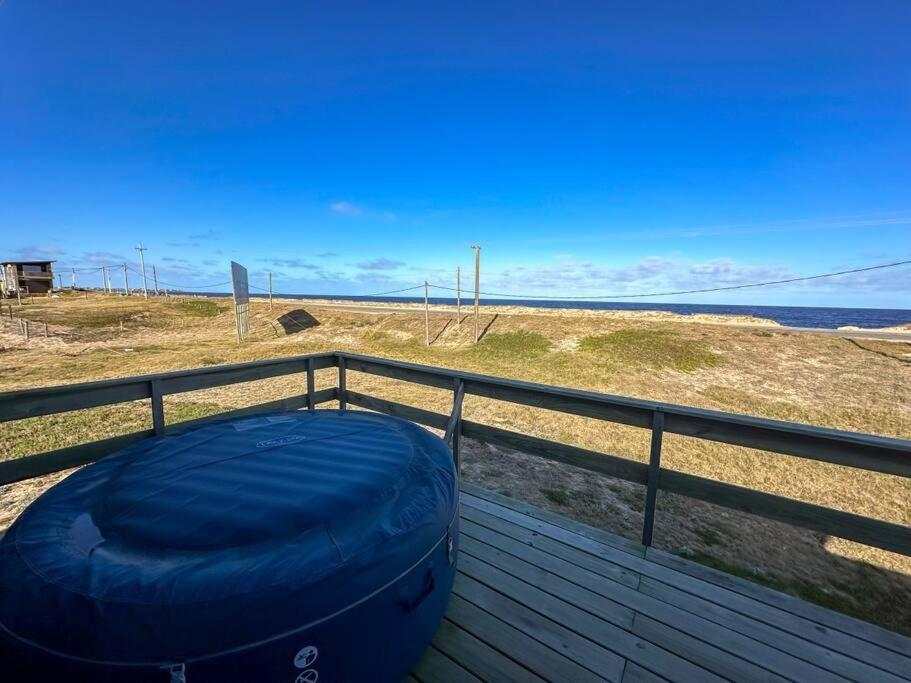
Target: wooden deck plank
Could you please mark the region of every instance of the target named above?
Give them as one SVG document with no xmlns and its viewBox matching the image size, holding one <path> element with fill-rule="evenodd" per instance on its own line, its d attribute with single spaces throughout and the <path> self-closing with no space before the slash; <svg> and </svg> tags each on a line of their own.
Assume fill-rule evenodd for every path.
<svg viewBox="0 0 911 683">
<path fill-rule="evenodd" d="M 433 639 L 433 646 L 465 669 L 484 681 L 491 683 L 545 683 L 543 679 L 493 648 L 482 640 L 445 618 Z"/>
<path fill-rule="evenodd" d="M 460 540 L 460 554 L 466 553 L 488 564 L 504 571 L 563 601 L 576 606 L 597 617 L 627 630 L 632 626 L 634 611 L 613 600 L 567 580 L 558 574 L 525 562 L 505 552 L 463 534 Z"/>
<path fill-rule="evenodd" d="M 412 670 L 412 675 L 421 683 L 482 683 L 480 679 L 456 663 L 431 645 L 425 651 Z"/>
<path fill-rule="evenodd" d="M 779 683 L 789 680 L 718 648 L 699 640 L 685 632 L 671 627 L 641 614 L 637 614 L 634 622 L 633 633 L 708 670 L 713 671 L 727 680 L 760 681 Z M 817 680 L 815 679 L 796 679 L 800 680 Z"/>
<path fill-rule="evenodd" d="M 881 680 L 885 683 L 898 683 L 905 680 L 842 654 L 755 620 L 711 602 L 646 577 L 640 585 L 640 591 L 675 606 L 701 616 L 815 665 L 855 681 Z"/>
<path fill-rule="evenodd" d="M 639 574 L 614 563 L 575 549 L 551 538 L 481 510 L 465 505 L 462 509 L 462 520 L 477 524 L 509 536 L 529 546 L 541 549 L 554 556 L 564 559 L 607 578 L 634 588 L 638 586 Z"/>
<path fill-rule="evenodd" d="M 777 607 L 827 626 L 855 636 L 907 656 L 911 657 L 911 638 L 845 614 L 824 608 L 796 597 L 685 559 L 661 550 L 651 548 L 647 550 L 646 559 Z"/>
<path fill-rule="evenodd" d="M 622 628 L 603 620 L 532 585 L 463 551 L 459 558 L 460 570 L 472 578 L 544 615 L 626 659 L 631 659 L 649 670 L 676 681 L 722 681 L 722 678 L 637 636 Z"/>
<path fill-rule="evenodd" d="M 899 654 L 848 634 L 821 625 L 815 622 L 754 599 L 678 572 L 676 576 L 659 580 L 681 590 L 691 593 L 716 604 L 794 635 L 901 677 L 907 677 L 911 671 L 911 659 Z"/>
<path fill-rule="evenodd" d="M 484 543 L 484 551 L 480 557 L 510 572 L 528 563 L 612 600 L 639 613 L 635 620 L 644 615 L 684 634 L 692 634 L 696 637 L 676 637 L 666 642 L 684 642 L 688 650 L 695 653 L 691 660 L 712 670 L 711 662 L 719 661 L 724 669 L 715 672 L 727 676 L 729 671 L 739 667 L 743 678 L 754 680 L 792 680 L 843 681 L 847 680 L 829 671 L 822 671 L 816 666 L 702 617 L 664 602 L 657 598 L 606 578 L 509 537 L 463 519 L 462 533 L 465 537 Z M 509 553 L 516 561 L 505 566 L 496 562 L 496 553 Z M 684 654 L 653 639 L 655 643 L 680 654 Z M 656 627 L 651 632 L 669 635 Z M 586 610 L 586 604 L 574 603 Z M 550 592 L 546 586 L 537 583 L 543 589 Z M 517 573 L 522 579 L 529 580 L 521 573 Z"/>
<path fill-rule="evenodd" d="M 618 584 L 634 591 L 639 582 L 638 575 L 627 571 L 617 572 L 621 578 L 632 577 L 633 581 L 616 580 L 611 574 L 611 569 L 618 566 L 605 560 L 591 556 L 564 545 L 565 550 L 560 551 L 558 542 L 551 540 L 551 547 L 557 551 L 553 553 L 534 543 L 543 536 L 521 528 L 505 520 L 495 528 L 491 528 L 489 516 L 485 519 L 478 516 L 473 519 L 468 515 L 464 515 L 460 521 L 462 535 L 469 538 L 477 539 L 523 558 L 530 551 L 538 560 L 538 566 L 560 576 L 566 568 L 574 572 L 583 572 L 613 584 Z"/>
<path fill-rule="evenodd" d="M 519 602 L 460 572 L 457 576 L 454 587 L 454 595 L 461 598 L 498 617 L 551 650 L 562 653 L 589 672 L 609 681 L 620 681 L 624 667 L 624 660 L 615 653 L 567 628 L 563 624 L 549 618 Z"/>
<path fill-rule="evenodd" d="M 523 681 L 556 683 L 597 680 L 628 683 L 667 681 L 779 681 L 786 680 L 911 682 L 911 662 L 904 637 L 861 622 L 857 637 L 850 631 L 856 620 L 737 579 L 650 549 L 642 554 L 628 541 L 606 542 L 611 535 L 492 493 L 463 492 L 459 564 L 449 610 L 432 646 L 413 671 L 414 683 L 461 681 Z"/>
<path fill-rule="evenodd" d="M 496 514 L 527 528 L 623 566 L 627 568 L 686 591 L 773 626 L 901 677 L 907 677 L 911 667 L 911 659 L 892 650 L 818 623 L 764 602 L 659 564 L 594 541 L 588 536 L 574 533 L 561 526 L 542 521 L 538 518 L 474 496 L 463 496 L 464 504 Z"/>
<path fill-rule="evenodd" d="M 641 581 L 648 584 L 649 590 L 640 589 L 640 591 L 763 643 L 811 664 L 854 680 L 868 680 L 879 676 L 893 683 L 900 680 L 880 670 L 841 654 L 725 608 L 646 577 Z M 586 569 L 597 571 L 597 563 L 613 564 L 551 540 L 547 544 L 542 542 L 543 537 L 526 529 L 517 527 L 512 523 L 466 506 L 463 515 L 464 524 L 468 534 L 472 536 L 472 525 L 476 520 L 488 528 L 495 527 L 500 532 L 528 546 L 549 552 L 556 547 L 560 557 Z M 776 663 L 778 672 L 784 675 L 797 675 L 802 672 L 788 656 Z M 516 543 L 504 543 L 502 539 L 494 538 L 492 544 L 515 553 Z M 635 609 L 642 609 L 637 603 L 624 603 L 620 596 L 617 600 Z M 805 668 L 804 677 L 817 672 Z M 569 579 L 568 574 L 559 568 L 560 575 Z M 588 577 L 587 581 L 593 585 L 595 577 Z M 579 562 L 579 556 L 589 559 L 585 562 Z M 518 556 L 525 557 L 524 546 Z M 611 576 L 603 571 L 599 576 Z"/>
<path fill-rule="evenodd" d="M 475 485 L 463 482 L 460 487 L 463 493 L 473 497 L 491 502 L 499 506 L 519 511 L 543 521 L 551 523 L 608 545 L 615 547 L 628 553 L 644 557 L 646 547 L 639 543 L 581 523 L 563 516 L 496 493 Z"/>
<path fill-rule="evenodd" d="M 496 503 L 472 496 L 462 495 L 462 505 L 485 512 L 552 539 L 614 563 L 632 572 L 641 573 L 649 568 L 649 563 L 644 558 L 604 543 L 561 526 Z M 659 565 L 654 565 L 667 576 L 672 576 L 675 572 Z"/>
<path fill-rule="evenodd" d="M 651 672 L 632 662 L 628 662 L 623 676 L 622 683 L 665 683 L 665 679 Z"/>
<path fill-rule="evenodd" d="M 520 659 L 522 665 L 544 679 L 553 683 L 581 683 L 585 681 L 604 680 L 557 651 L 549 648 L 511 625 L 511 617 L 507 614 L 503 615 L 510 621 L 505 621 L 454 593 L 450 599 L 446 618 L 464 630 L 471 633 L 489 645 L 507 656 Z"/>
</svg>

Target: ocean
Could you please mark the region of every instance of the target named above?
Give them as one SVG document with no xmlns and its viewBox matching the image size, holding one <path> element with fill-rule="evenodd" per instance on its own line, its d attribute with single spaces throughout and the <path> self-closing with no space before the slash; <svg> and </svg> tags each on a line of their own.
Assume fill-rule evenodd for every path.
<svg viewBox="0 0 911 683">
<path fill-rule="evenodd" d="M 583 301 L 482 298 L 482 305 L 508 305 L 547 308 L 577 308 L 598 310 L 655 311 L 666 311 L 685 315 L 701 313 L 723 315 L 753 316 L 773 320 L 784 326 L 833 329 L 844 326 L 854 326 L 864 328 L 879 328 L 911 323 L 911 309 L 897 309 L 732 305 L 616 302 L 602 301 Z M 327 295 L 301 295 L 275 294 L 283 298 L 306 299 L 329 299 L 359 302 L 410 303 L 423 303 L 423 297 L 402 297 L 390 296 L 382 297 Z M 455 305 L 455 298 L 431 297 L 430 304 Z M 471 305 L 471 297 L 465 296 L 462 300 L 463 307 Z"/>
</svg>

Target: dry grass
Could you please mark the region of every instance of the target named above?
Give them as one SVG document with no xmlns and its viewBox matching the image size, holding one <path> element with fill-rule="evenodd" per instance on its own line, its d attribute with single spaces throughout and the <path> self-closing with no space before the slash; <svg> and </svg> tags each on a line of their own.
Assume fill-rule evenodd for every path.
<svg viewBox="0 0 911 683">
<path fill-rule="evenodd" d="M 664 329 L 622 329 L 607 334 L 586 336 L 579 343 L 578 349 L 596 355 L 609 355 L 621 363 L 640 364 L 655 368 L 670 368 L 688 372 L 720 364 L 723 359 L 721 355 L 711 351 L 704 340 L 687 338 L 672 330 Z"/>
<path fill-rule="evenodd" d="M 423 315 L 384 312 L 367 314 L 308 308 L 316 323 L 295 333 L 272 323 L 306 305 L 298 302 L 255 304 L 251 341 L 239 346 L 233 340 L 233 321 L 227 302 L 190 299 L 183 303 L 96 296 L 88 299 L 46 300 L 22 309 L 32 320 L 49 320 L 52 336 L 25 342 L 7 320 L 0 327 L 0 391 L 338 349 L 552 384 L 911 439 L 911 344 L 870 341 L 859 343 L 835 337 L 749 329 L 660 318 L 483 312 L 483 342 L 473 345 L 473 321 L 431 316 L 431 348 L 424 347 Z M 659 545 L 906 632 L 911 632 L 911 559 L 672 496 L 662 496 L 656 536 Z M 905 479 L 668 435 L 663 463 L 677 470 L 895 522 L 911 525 L 911 482 Z M 476 445 L 474 463 L 467 459 L 466 475 L 488 486 L 636 539 L 641 523 L 641 496 L 637 486 L 594 476 L 546 461 Z M 465 407 L 466 418 L 641 461 L 647 459 L 647 431 L 468 396 Z M 147 427 L 148 406 L 140 403 L 5 424 L 0 439 L 1 452 L 16 456 Z M 283 378 L 167 397 L 169 422 L 300 393 L 304 378 Z M 441 412 L 448 412 L 452 393 L 351 372 L 349 388 Z M 7 519 L 44 484 L 37 482 L 0 489 L 0 507 Z M 333 372 L 320 372 L 319 386 L 333 385 Z"/>
</svg>

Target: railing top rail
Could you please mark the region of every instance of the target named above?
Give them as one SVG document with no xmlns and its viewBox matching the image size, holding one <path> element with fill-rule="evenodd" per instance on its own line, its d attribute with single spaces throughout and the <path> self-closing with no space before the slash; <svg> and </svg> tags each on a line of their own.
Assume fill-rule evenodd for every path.
<svg viewBox="0 0 911 683">
<path fill-rule="evenodd" d="M 284 373 L 268 373 L 269 369 L 288 369 L 288 372 L 305 371 L 307 359 L 319 359 L 325 361 L 319 367 L 332 367 L 338 362 L 335 352 L 321 353 L 286 357 L 128 377 L 10 391 L 0 393 L 0 422 L 146 398 L 150 398 L 150 382 L 161 381 L 164 393 L 175 393 L 221 385 L 227 383 L 257 379 L 257 371 L 264 371 L 262 378 Z M 76 397 L 84 399 L 79 401 L 68 401 Z"/>
<path fill-rule="evenodd" d="M 904 476 L 911 477 L 911 440 L 817 427 L 809 425 L 624 397 L 564 387 L 560 387 L 344 352 L 329 352 L 83 383 L 12 391 L 0 393 L 0 422 L 151 397 L 151 381 L 159 381 L 163 394 L 176 393 L 306 371 L 308 358 L 314 361 L 315 369 L 336 366 L 343 357 L 349 370 L 364 371 L 451 390 L 454 380 L 463 380 L 465 393 L 650 429 L 654 411 L 665 413 L 665 431 L 672 433 Z"/>
<path fill-rule="evenodd" d="M 465 382 L 465 394 L 473 394 L 646 428 L 650 428 L 654 411 L 665 413 L 665 431 L 687 436 L 717 441 L 911 477 L 911 440 L 819 427 L 810 425 L 625 397 L 564 387 L 493 377 L 474 373 L 348 353 L 338 353 L 347 360 L 348 369 L 357 370 L 369 366 L 376 370 L 386 368 L 394 372 L 385 373 L 395 378 L 450 389 L 455 378 Z"/>
<path fill-rule="evenodd" d="M 332 352 L 282 357 L 224 365 L 218 365 L 134 376 L 86 382 L 25 389 L 0 392 L 0 400 L 4 401 L 13 399 L 44 395 L 60 395 L 78 393 L 82 391 L 128 385 L 159 380 L 165 380 L 185 377 L 218 374 L 241 369 L 264 367 L 283 364 L 295 361 L 305 361 L 309 358 L 332 358 L 338 354 Z"/>
</svg>

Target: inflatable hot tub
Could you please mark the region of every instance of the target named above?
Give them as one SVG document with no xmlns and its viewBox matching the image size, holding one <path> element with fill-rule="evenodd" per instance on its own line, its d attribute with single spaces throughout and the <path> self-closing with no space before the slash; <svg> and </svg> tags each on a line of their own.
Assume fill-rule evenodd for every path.
<svg viewBox="0 0 911 683">
<path fill-rule="evenodd" d="M 0 542 L 0 667 L 4 680 L 54 681 L 311 683 L 400 681 L 429 643 L 443 615 L 452 585 L 456 561 L 458 488 L 450 448 L 439 438 L 408 421 L 369 412 L 325 411 L 279 413 L 210 423 L 183 434 L 145 440 L 75 473 L 42 495 L 20 516 Z"/>
</svg>

